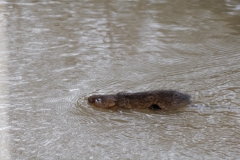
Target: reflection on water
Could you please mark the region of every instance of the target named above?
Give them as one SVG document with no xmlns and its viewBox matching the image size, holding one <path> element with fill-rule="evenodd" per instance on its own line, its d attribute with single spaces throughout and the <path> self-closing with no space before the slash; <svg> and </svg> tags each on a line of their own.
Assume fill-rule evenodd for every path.
<svg viewBox="0 0 240 160">
<path fill-rule="evenodd" d="M 76 2 L 52 1 L 48 2 L 32 1 L 23 1 L 18 3 L 11 1 L 4 3 L 7 11 L 0 14 L 5 14 L 8 21 L 8 47 L 10 52 L 8 60 L 9 97 L 10 105 L 8 113 L 9 118 L 10 152 L 12 159 L 80 159 L 145 159 L 209 159 L 215 157 L 219 159 L 231 158 L 236 159 L 240 156 L 239 151 L 240 112 L 239 108 L 240 76 L 240 45 L 240 10 L 238 1 L 193 1 L 185 2 L 172 0 L 168 1 L 156 1 L 96 1 Z M 157 113 L 150 111 L 117 111 L 97 110 L 88 106 L 85 98 L 90 95 L 98 93 L 105 94 L 127 91 L 132 92 L 156 89 L 174 89 L 189 93 L 192 97 L 195 107 L 187 107 L 171 114 Z"/>
</svg>

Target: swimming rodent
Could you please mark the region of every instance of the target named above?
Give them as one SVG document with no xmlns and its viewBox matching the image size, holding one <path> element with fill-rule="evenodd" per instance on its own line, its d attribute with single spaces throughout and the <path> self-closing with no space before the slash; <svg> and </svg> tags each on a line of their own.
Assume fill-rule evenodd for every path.
<svg viewBox="0 0 240 160">
<path fill-rule="evenodd" d="M 152 91 L 140 92 L 134 93 L 130 93 L 120 92 L 116 94 L 104 95 L 93 95 L 89 97 L 88 98 L 88 104 L 89 104 L 95 107 L 109 109 L 116 109 L 120 108 L 127 109 L 152 109 L 156 110 L 159 109 L 165 111 L 177 109 L 177 108 L 185 106 L 191 103 L 191 97 L 187 94 L 172 90 L 156 90 Z"/>
</svg>

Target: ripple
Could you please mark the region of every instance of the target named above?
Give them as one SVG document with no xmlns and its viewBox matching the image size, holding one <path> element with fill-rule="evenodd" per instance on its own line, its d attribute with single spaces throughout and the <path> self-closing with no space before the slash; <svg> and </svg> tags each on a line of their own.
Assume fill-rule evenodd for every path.
<svg viewBox="0 0 240 160">
<path fill-rule="evenodd" d="M 11 155 L 13 159 L 64 159 L 76 159 L 80 157 L 84 159 L 167 159 L 208 159 L 214 157 L 221 159 L 231 158 L 238 159 L 239 155 L 239 120 L 239 62 L 240 40 L 237 14 L 227 15 L 226 11 L 230 10 L 237 13 L 236 5 L 226 7 L 226 3 L 231 4 L 235 2 L 210 2 L 196 1 L 187 3 L 166 1 L 163 3 L 153 0 L 148 2 L 128 1 L 112 1 L 111 3 L 98 1 L 88 1 L 79 3 L 59 1 L 53 2 L 6 3 L 8 24 L 9 44 L 10 51 L 8 64 L 9 70 L 8 79 L 10 101 L 9 112 L 9 128 L 11 140 L 10 146 L 13 151 Z M 171 113 L 162 113 L 149 110 L 123 110 L 113 111 L 93 108 L 87 104 L 87 96 L 94 94 L 110 94 L 125 91 L 131 92 L 149 90 L 153 89 L 176 89 L 191 94 L 195 107 L 186 107 Z"/>
</svg>

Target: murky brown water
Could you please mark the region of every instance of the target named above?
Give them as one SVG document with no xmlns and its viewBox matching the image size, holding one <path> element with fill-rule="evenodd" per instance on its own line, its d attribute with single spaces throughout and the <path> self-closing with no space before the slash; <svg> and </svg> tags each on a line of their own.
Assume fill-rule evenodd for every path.
<svg viewBox="0 0 240 160">
<path fill-rule="evenodd" d="M 161 1 L 156 0 L 144 1 L 78 1 L 74 2 L 56 1 L 44 2 L 33 0 L 17 2 L 11 0 L 0 3 L 1 23 L 1 53 L 0 69 L 1 77 L 0 82 L 1 92 L 1 157 L 12 159 L 181 159 L 238 159 L 240 155 L 240 60 L 240 1 L 229 0 L 223 1 L 180 1 L 175 0 Z M 195 107 L 187 107 L 170 114 L 148 111 L 119 111 L 97 110 L 87 105 L 85 98 L 90 95 L 98 93 L 105 94 L 127 91 L 132 92 L 149 90 L 153 89 L 174 89 L 189 93 L 192 97 Z"/>
</svg>

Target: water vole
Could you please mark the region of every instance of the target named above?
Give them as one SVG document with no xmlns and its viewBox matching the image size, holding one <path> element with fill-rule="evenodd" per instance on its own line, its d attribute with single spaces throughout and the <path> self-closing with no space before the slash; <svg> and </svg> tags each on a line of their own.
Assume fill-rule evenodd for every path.
<svg viewBox="0 0 240 160">
<path fill-rule="evenodd" d="M 160 109 L 164 111 L 176 109 L 180 107 L 185 106 L 191 103 L 191 99 L 189 95 L 177 91 L 169 90 L 156 90 L 154 91 L 141 92 L 133 93 L 127 93 L 121 92 L 116 94 L 106 95 L 93 95 L 89 97 L 88 98 L 88 103 L 93 106 L 96 107 L 108 109 L 115 108 L 119 108 L 132 109 L 136 108 L 143 109 Z"/>
</svg>

